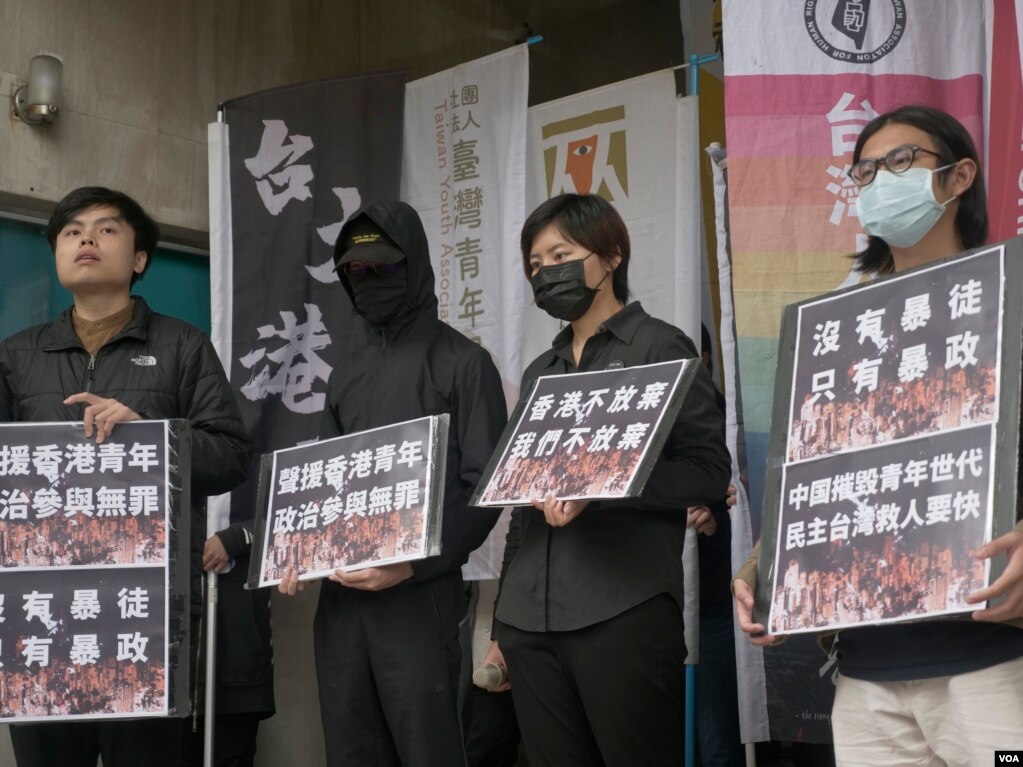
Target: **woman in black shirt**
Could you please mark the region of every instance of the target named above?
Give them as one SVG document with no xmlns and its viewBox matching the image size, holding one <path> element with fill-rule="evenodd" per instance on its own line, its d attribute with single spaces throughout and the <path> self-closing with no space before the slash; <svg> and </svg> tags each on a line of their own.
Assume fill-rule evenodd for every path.
<svg viewBox="0 0 1023 767">
<path fill-rule="evenodd" d="M 684 658 L 681 559 L 687 508 L 723 498 L 729 480 L 730 462 L 709 376 L 702 366 L 640 498 L 602 501 L 536 499 L 532 507 L 516 508 L 509 531 L 495 626 L 501 643 L 493 642 L 487 661 L 507 663 L 516 712 L 531 767 L 550 765 L 678 765 L 683 759 Z M 627 270 L 630 258 L 629 236 L 619 213 L 601 197 L 568 194 L 548 200 L 528 217 L 521 236 L 522 254 L 538 307 L 569 324 L 525 371 L 520 392 L 527 397 L 537 377 L 618 368 L 699 356 L 691 340 L 682 331 L 647 314 L 638 302 L 628 303 Z"/>
</svg>

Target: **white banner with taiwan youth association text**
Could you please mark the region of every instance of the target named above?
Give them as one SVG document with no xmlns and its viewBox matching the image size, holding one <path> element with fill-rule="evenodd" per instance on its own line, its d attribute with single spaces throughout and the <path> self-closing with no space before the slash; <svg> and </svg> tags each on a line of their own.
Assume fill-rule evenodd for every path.
<svg viewBox="0 0 1023 767">
<path fill-rule="evenodd" d="M 401 184 L 402 198 L 419 212 L 426 230 L 437 281 L 440 318 L 489 350 L 508 387 L 517 391 L 521 371 L 518 320 L 524 285 L 517 245 L 525 213 L 524 189 L 526 148 L 525 134 L 528 88 L 528 60 L 525 44 L 407 84 L 405 96 L 404 149 Z"/>
<path fill-rule="evenodd" d="M 516 402 L 522 369 L 520 338 L 525 283 L 519 256 L 519 237 L 525 214 L 526 120 L 528 101 L 528 55 L 524 44 L 407 84 L 405 93 L 404 148 L 401 182 L 402 198 L 419 212 L 428 238 L 438 294 L 440 318 L 486 348 L 499 368 L 509 404 Z M 473 554 L 463 572 L 470 579 L 498 577 L 507 519 L 502 519 L 484 545 Z"/>
</svg>

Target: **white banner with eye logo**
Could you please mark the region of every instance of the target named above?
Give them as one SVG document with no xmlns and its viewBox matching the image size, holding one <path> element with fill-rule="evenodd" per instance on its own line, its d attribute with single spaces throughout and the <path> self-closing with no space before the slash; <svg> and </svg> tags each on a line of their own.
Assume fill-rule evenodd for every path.
<svg viewBox="0 0 1023 767">
<path fill-rule="evenodd" d="M 665 70 L 532 107 L 529 111 L 529 171 L 527 183 L 528 210 L 561 193 L 598 194 L 612 203 L 624 219 L 632 243 L 628 279 L 632 299 L 640 301 L 650 314 L 677 326 L 699 344 L 701 266 L 704 246 L 699 193 L 698 109 L 696 96 L 677 99 L 674 71 Z M 523 322 L 523 360 L 527 362 L 548 347 L 560 323 L 535 308 L 529 295 Z"/>
</svg>

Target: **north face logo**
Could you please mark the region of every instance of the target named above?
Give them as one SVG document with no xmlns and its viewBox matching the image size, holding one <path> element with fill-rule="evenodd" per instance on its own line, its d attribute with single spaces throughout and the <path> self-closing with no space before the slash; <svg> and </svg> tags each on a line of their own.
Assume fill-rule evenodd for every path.
<svg viewBox="0 0 1023 767">
<path fill-rule="evenodd" d="M 155 366 L 157 363 L 155 356 L 147 355 L 138 355 L 132 358 L 132 363 L 138 366 Z"/>
</svg>

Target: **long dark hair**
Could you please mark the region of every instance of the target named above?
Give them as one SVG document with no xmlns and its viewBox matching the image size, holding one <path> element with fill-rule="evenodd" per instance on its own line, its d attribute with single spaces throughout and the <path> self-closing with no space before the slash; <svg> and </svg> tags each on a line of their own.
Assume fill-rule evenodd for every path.
<svg viewBox="0 0 1023 767">
<path fill-rule="evenodd" d="M 912 105 L 904 106 L 879 116 L 865 126 L 856 143 L 852 159 L 853 165 L 860 160 L 863 146 L 877 132 L 890 123 L 909 125 L 925 132 L 931 137 L 940 156 L 939 165 L 951 164 L 966 158 L 973 160 L 978 169 L 972 186 L 961 196 L 955 222 L 956 227 L 965 247 L 969 249 L 983 245 L 988 236 L 988 220 L 984 180 L 978 155 L 970 134 L 958 120 L 943 111 L 928 106 Z M 857 270 L 862 273 L 888 274 L 894 271 L 894 261 L 888 244 L 878 237 L 869 236 L 867 248 L 853 256 Z M 944 175 L 953 169 L 939 172 Z"/>
</svg>

